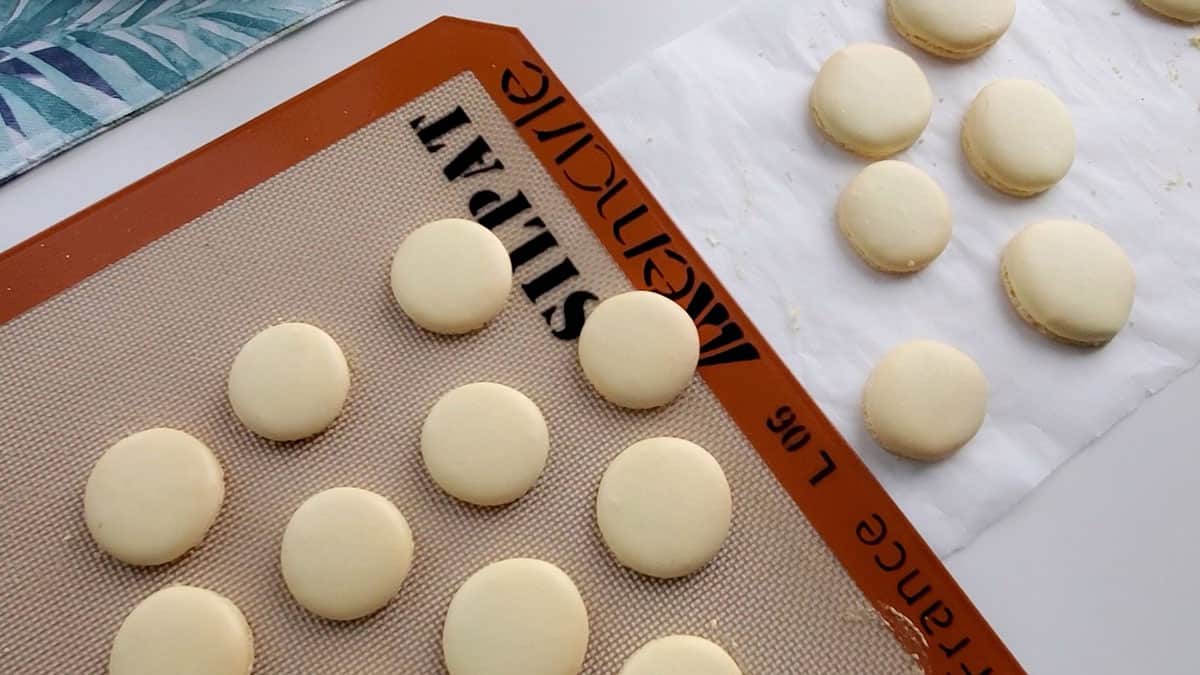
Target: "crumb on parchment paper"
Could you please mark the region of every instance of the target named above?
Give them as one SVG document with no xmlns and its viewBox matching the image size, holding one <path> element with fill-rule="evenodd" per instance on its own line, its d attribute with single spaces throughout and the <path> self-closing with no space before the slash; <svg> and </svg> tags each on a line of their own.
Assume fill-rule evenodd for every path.
<svg viewBox="0 0 1200 675">
<path fill-rule="evenodd" d="M 1191 187 L 1191 182 L 1184 177 L 1181 173 L 1177 173 L 1175 177 L 1167 180 L 1164 185 L 1166 191 L 1171 192 L 1185 186 L 1189 188 Z"/>
</svg>

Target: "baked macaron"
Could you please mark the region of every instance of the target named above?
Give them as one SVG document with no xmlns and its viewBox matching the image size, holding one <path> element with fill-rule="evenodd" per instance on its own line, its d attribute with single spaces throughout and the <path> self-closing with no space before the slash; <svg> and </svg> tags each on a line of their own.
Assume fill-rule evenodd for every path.
<svg viewBox="0 0 1200 675">
<path fill-rule="evenodd" d="M 920 461 L 931 462 L 947 458 L 971 440 L 983 424 L 987 410 L 988 386 L 984 373 L 970 356 L 949 345 L 931 340 L 915 340 L 896 347 L 884 356 L 872 372 L 864 388 L 862 406 L 865 423 L 870 433 L 884 449 L 896 455 Z"/>
<path fill-rule="evenodd" d="M 949 59 L 962 60 L 978 56 L 997 42 L 1009 28 L 1014 18 L 1016 6 L 1015 0 L 888 0 L 887 4 L 890 21 L 897 32 L 914 45 L 934 55 Z"/>
<path fill-rule="evenodd" d="M 1128 322 L 1134 298 L 1135 274 L 1128 257 L 1119 245 L 1103 232 L 1088 224 L 1072 220 L 1048 220 L 1031 224 L 1012 238 L 1002 254 L 1001 273 L 1003 284 L 1015 309 L 1024 320 L 1044 334 L 1065 343 L 1083 346 L 1100 346 L 1110 341 Z"/>
<path fill-rule="evenodd" d="M 1145 6 L 1158 13 L 1173 19 L 1187 23 L 1200 23 L 1200 0 L 1141 0 Z"/>
<path fill-rule="evenodd" d="M 1075 132 L 1068 109 L 1056 95 L 1040 83 L 1021 79 L 1006 79 L 994 82 L 983 88 L 969 107 L 962 126 L 961 143 L 969 163 L 982 180 L 997 190 L 1016 197 L 1031 197 L 1049 189 L 1065 177 L 1074 162 L 1076 145 Z"/>
<path fill-rule="evenodd" d="M 844 149 L 870 159 L 886 158 L 911 146 L 927 126 L 932 112 L 932 90 L 922 70 L 912 58 L 900 51 L 880 44 L 861 43 L 848 46 L 831 55 L 822 66 L 813 85 L 810 97 L 810 111 L 816 125 L 830 140 Z"/>
<path fill-rule="evenodd" d="M 836 208 L 836 219 L 839 227 L 853 248 L 868 265 L 877 270 L 889 273 L 911 273 L 923 269 L 945 249 L 951 237 L 952 219 L 950 204 L 944 192 L 930 176 L 912 164 L 895 160 L 884 160 L 867 166 L 843 189 Z"/>
</svg>

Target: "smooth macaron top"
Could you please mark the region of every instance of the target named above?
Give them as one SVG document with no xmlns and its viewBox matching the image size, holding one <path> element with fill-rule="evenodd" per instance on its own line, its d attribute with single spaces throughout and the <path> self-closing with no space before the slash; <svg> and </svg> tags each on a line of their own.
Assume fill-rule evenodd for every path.
<svg viewBox="0 0 1200 675">
<path fill-rule="evenodd" d="M 1142 4 L 1163 15 L 1187 23 L 1200 23 L 1200 0 L 1142 0 Z"/>
<path fill-rule="evenodd" d="M 930 176 L 912 164 L 895 160 L 885 160 L 868 165 L 844 189 L 837 204 L 836 217 L 839 226 L 855 250 L 871 267 L 886 272 L 901 273 L 916 272 L 928 265 L 945 249 L 951 237 L 952 219 L 950 204 L 944 192 Z"/>
<path fill-rule="evenodd" d="M 870 158 L 884 158 L 911 146 L 927 126 L 932 113 L 932 90 L 922 70 L 911 57 L 891 47 L 869 43 L 849 45 L 833 54 L 823 65 L 813 85 L 810 101 L 812 115 L 817 126 L 838 145 L 852 152 Z"/>
<path fill-rule="evenodd" d="M 1015 236 L 1005 248 L 1002 259 L 1002 275 L 1010 298 L 1023 318 L 1052 336 L 1069 343 L 1096 346 L 1110 341 L 1128 322 L 1134 298 L 1135 278 L 1133 267 L 1122 248 L 1105 233 L 1088 224 L 1071 220 L 1049 220 L 1031 224 Z"/>
<path fill-rule="evenodd" d="M 1016 5 L 1015 0 L 888 0 L 889 14 L 896 29 L 913 44 L 937 55 L 952 58 L 968 58 L 979 54 L 1000 39 L 1010 26 L 1015 15 Z"/>
<path fill-rule="evenodd" d="M 921 461 L 935 461 L 948 457 L 972 439 L 985 421 L 989 386 L 983 372 L 970 356 L 949 345 L 931 340 L 914 340 L 897 347 L 884 356 L 872 372 L 864 388 L 862 409 L 868 430 L 883 448 L 894 454 Z"/>
<path fill-rule="evenodd" d="M 964 149 L 971 164 L 984 180 L 998 189 L 1017 196 L 1029 196 L 1045 191 L 1065 177 L 1075 160 L 1076 137 L 1069 111 L 1054 93 L 1038 82 L 1020 79 L 1006 79 L 994 82 L 983 88 L 971 104 L 965 116 L 962 137 Z"/>
</svg>

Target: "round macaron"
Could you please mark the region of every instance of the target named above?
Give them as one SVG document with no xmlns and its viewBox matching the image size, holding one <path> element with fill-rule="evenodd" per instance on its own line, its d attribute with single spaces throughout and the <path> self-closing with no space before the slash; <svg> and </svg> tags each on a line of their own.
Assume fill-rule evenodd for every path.
<svg viewBox="0 0 1200 675">
<path fill-rule="evenodd" d="M 969 356 L 949 345 L 931 340 L 916 340 L 901 345 L 884 356 L 870 375 L 863 392 L 862 409 L 867 429 L 884 449 L 896 455 L 920 461 L 937 461 L 950 456 L 972 439 L 984 422 L 988 397 L 988 385 L 983 372 Z"/>
<path fill-rule="evenodd" d="M 551 563 L 537 559 L 517 558 L 492 563 L 471 575 L 450 598 L 442 629 L 442 651 L 445 670 L 435 669 L 448 675 L 568 675 L 582 672 L 590 635 L 587 607 L 575 583 L 563 570 Z"/>
<path fill-rule="evenodd" d="M 352 487 L 334 487 L 310 496 L 294 511 L 283 532 L 279 556 L 281 572 L 287 589 L 297 603 L 317 616 L 338 621 L 349 621 L 363 617 L 381 609 L 396 596 L 411 567 L 415 551 L 412 531 L 406 519 L 390 500 L 371 491 Z"/>
<path fill-rule="evenodd" d="M 983 88 L 969 107 L 964 120 L 961 136 L 962 147 L 969 162 L 981 179 L 997 190 L 1016 197 L 1029 197 L 1048 190 L 1065 177 L 1074 162 L 1076 145 L 1075 132 L 1068 109 L 1053 92 L 1037 82 L 1019 79 L 1007 79 L 994 82 Z"/>
<path fill-rule="evenodd" d="M 631 291 L 608 298 L 599 304 L 587 318 L 579 338 L 578 354 L 582 369 L 587 379 L 601 396 L 614 404 L 630 409 L 650 409 L 668 404 L 683 392 L 692 380 L 698 365 L 700 346 L 698 330 L 688 312 L 667 297 L 649 291 Z"/>
<path fill-rule="evenodd" d="M 1122 248 L 1106 234 L 1089 224 L 1071 220 L 1047 220 L 1030 225 L 1013 237 L 1003 252 L 1001 266 L 1002 281 L 1013 306 L 1022 318 L 1041 332 L 1059 341 L 1080 346 L 1100 346 L 1110 341 L 1128 322 L 1134 300 L 1135 276 L 1132 265 Z"/>
<path fill-rule="evenodd" d="M 979 55 L 996 43 L 1009 28 L 1014 18 L 1016 6 L 1015 0 L 887 0 L 890 21 L 897 32 L 914 45 L 934 55 L 955 60 L 969 59 Z"/>
<path fill-rule="evenodd" d="M 125 617 L 113 639 L 106 672 L 110 675 L 129 675 L 202 673 L 206 675 L 248 675 L 253 670 L 255 653 L 253 634 L 244 614 L 230 599 L 207 589 L 184 585 L 172 585 L 157 591 L 146 597 Z"/>
<path fill-rule="evenodd" d="M 438 399 L 427 416 L 421 430 L 420 448 L 425 467 L 434 481 L 443 491 L 460 500 L 480 506 L 497 506 L 513 502 L 531 490 L 544 470 L 549 452 L 549 432 L 541 411 L 535 403 L 519 391 L 497 383 L 477 382 L 455 388 Z"/>
<path fill-rule="evenodd" d="M 880 271 L 891 273 L 911 273 L 923 269 L 945 249 L 951 237 L 952 218 L 949 200 L 936 182 L 920 169 L 908 163 L 894 160 L 884 160 L 867 166 L 844 189 L 837 204 L 836 217 L 839 227 L 853 248 L 868 265 Z"/>
<path fill-rule="evenodd" d="M 1200 23 L 1200 0 L 1141 0 L 1143 5 L 1165 16 L 1186 23 Z"/>
<path fill-rule="evenodd" d="M 339 344 L 325 331 L 306 323 L 289 322 L 274 325 L 259 332 L 240 349 L 230 368 L 227 380 L 227 396 L 236 417 L 252 432 L 273 441 L 295 441 L 310 437 L 328 428 L 340 414 L 347 400 L 351 379 L 348 363 Z"/>
<path fill-rule="evenodd" d="M 402 311 L 420 327 L 439 334 L 458 335 L 478 330 L 498 315 L 507 302 L 512 286 L 512 264 L 503 242 L 486 227 L 469 220 L 452 218 L 429 222 L 414 230 L 401 242 L 393 257 L 390 274 L 391 290 Z"/>
<path fill-rule="evenodd" d="M 596 517 L 603 541 L 620 564 L 648 576 L 667 579 L 690 575 L 700 570 L 716 556 L 729 534 L 732 523 L 732 498 L 730 486 L 718 461 L 705 449 L 689 441 L 673 437 L 657 437 L 640 441 L 626 448 L 611 462 L 602 476 L 596 499 Z"/>
<path fill-rule="evenodd" d="M 880 44 L 862 43 L 848 46 L 831 55 L 819 70 L 810 95 L 810 111 L 816 125 L 830 140 L 846 150 L 871 159 L 882 159 L 911 146 L 927 126 L 932 112 L 932 90 L 922 70 L 912 58 L 900 51 Z"/>
<path fill-rule="evenodd" d="M 723 648 L 706 639 L 689 635 L 673 635 L 648 642 L 625 661 L 618 675 L 742 675 L 741 669 Z"/>
</svg>

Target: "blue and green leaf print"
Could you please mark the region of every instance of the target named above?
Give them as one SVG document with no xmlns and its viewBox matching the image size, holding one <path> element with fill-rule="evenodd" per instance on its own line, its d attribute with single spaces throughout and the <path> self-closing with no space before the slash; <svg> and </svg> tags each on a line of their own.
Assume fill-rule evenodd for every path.
<svg viewBox="0 0 1200 675">
<path fill-rule="evenodd" d="M 221 70 L 259 48 L 341 6 L 348 0 L 0 0 L 0 184 L 46 159 Z"/>
</svg>

